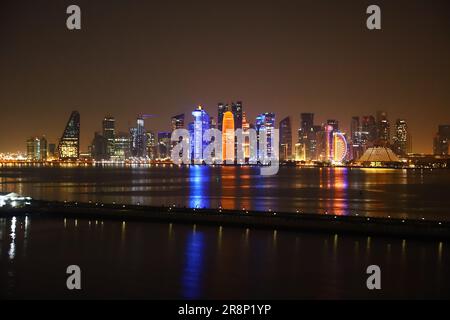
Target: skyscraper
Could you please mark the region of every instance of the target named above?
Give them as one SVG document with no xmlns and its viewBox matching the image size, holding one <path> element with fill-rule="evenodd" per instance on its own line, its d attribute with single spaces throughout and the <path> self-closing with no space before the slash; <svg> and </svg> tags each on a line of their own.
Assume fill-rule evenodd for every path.
<svg viewBox="0 0 450 320">
<path fill-rule="evenodd" d="M 408 129 L 407 122 L 403 119 L 397 119 L 395 127 L 395 134 L 393 138 L 393 146 L 392 150 L 399 156 L 405 156 L 409 153 L 411 152 L 411 138 Z"/>
<path fill-rule="evenodd" d="M 226 111 L 229 111 L 229 106 L 225 104 L 220 102 L 219 104 L 218 102 L 218 112 L 217 125 L 217 129 L 221 131 L 222 131 L 223 120 L 223 116 Z"/>
<path fill-rule="evenodd" d="M 247 120 L 247 118 L 245 112 L 243 112 L 242 121 L 243 141 L 243 147 L 244 157 L 246 160 L 247 161 L 250 157 L 250 135 L 249 131 L 250 127 L 250 123 Z"/>
<path fill-rule="evenodd" d="M 258 137 L 258 152 L 257 152 L 259 160 L 264 159 L 265 155 L 263 154 L 263 150 L 261 146 L 262 141 L 261 140 L 264 133 L 266 134 L 267 138 L 266 144 L 267 146 L 267 156 L 270 157 L 274 156 L 273 151 L 272 141 L 275 127 L 275 114 L 270 112 L 259 114 L 256 118 L 256 122 L 255 124 Z"/>
<path fill-rule="evenodd" d="M 283 161 L 287 161 L 292 159 L 292 134 L 291 121 L 290 117 L 287 117 L 282 120 L 281 120 L 279 124 L 280 136 L 280 160 Z"/>
<path fill-rule="evenodd" d="M 300 118 L 301 116 L 300 127 L 298 133 L 298 143 L 303 146 L 300 147 L 304 150 L 305 160 L 313 160 L 315 157 L 315 147 L 316 133 L 314 129 L 314 113 L 301 113 Z"/>
<path fill-rule="evenodd" d="M 102 126 L 102 130 L 103 136 L 106 140 L 107 141 L 106 152 L 106 158 L 110 159 L 114 154 L 115 132 L 115 118 L 110 116 L 106 116 L 103 121 Z"/>
<path fill-rule="evenodd" d="M 234 162 L 235 158 L 235 134 L 234 136 L 235 129 L 235 125 L 233 113 L 229 111 L 224 113 L 223 118 L 222 129 L 223 127 L 222 136 L 222 157 L 223 161 Z"/>
<path fill-rule="evenodd" d="M 171 142 L 171 132 L 158 132 L 158 158 L 163 160 L 164 159 L 170 158 Z"/>
<path fill-rule="evenodd" d="M 231 106 L 231 111 L 233 115 L 234 119 L 234 125 L 235 129 L 242 129 L 243 112 L 242 107 L 242 103 L 243 102 L 239 101 L 235 103 L 233 102 Z"/>
<path fill-rule="evenodd" d="M 131 138 L 131 148 L 132 156 L 135 157 L 140 158 L 144 158 L 147 156 L 146 139 L 146 134 L 144 124 L 144 120 L 142 117 L 138 117 L 137 120 L 137 125 L 135 128 L 131 128 L 130 130 Z"/>
<path fill-rule="evenodd" d="M 438 133 L 436 135 L 434 139 L 434 154 L 437 155 L 449 155 L 449 151 L 450 131 L 450 125 L 439 125 L 438 129 Z"/>
<path fill-rule="evenodd" d="M 42 136 L 40 139 L 40 147 L 39 145 L 40 151 L 40 161 L 47 161 L 48 155 L 48 144 L 47 140 L 45 136 Z"/>
<path fill-rule="evenodd" d="M 351 154 L 350 158 L 355 160 L 360 158 L 363 154 L 365 150 L 363 141 L 363 137 L 362 128 L 360 123 L 360 119 L 358 116 L 354 116 L 351 120 L 350 131 L 350 140 Z"/>
<path fill-rule="evenodd" d="M 146 133 L 147 154 L 150 160 L 156 160 L 158 157 L 158 143 L 156 135 L 151 131 L 147 131 Z"/>
<path fill-rule="evenodd" d="M 390 125 L 389 121 L 387 117 L 387 113 L 383 111 L 378 111 L 377 114 L 377 139 L 378 139 L 377 143 L 384 146 L 388 147 L 390 142 Z"/>
<path fill-rule="evenodd" d="M 99 132 L 95 132 L 95 133 L 91 146 L 90 151 L 91 149 L 91 155 L 94 160 L 97 161 L 107 160 L 109 156 L 108 153 L 108 145 L 109 141 L 101 134 Z"/>
<path fill-rule="evenodd" d="M 368 116 L 363 116 L 361 122 L 361 126 L 362 132 L 361 137 L 364 148 L 367 148 L 367 146 L 373 146 L 375 143 L 378 137 L 378 131 L 376 122 L 374 117 L 370 115 Z"/>
<path fill-rule="evenodd" d="M 63 161 L 67 160 L 72 161 L 79 159 L 80 149 L 80 115 L 78 111 L 73 111 L 66 126 L 58 146 L 59 159 Z"/>
<path fill-rule="evenodd" d="M 40 159 L 40 139 L 37 137 L 33 137 L 27 140 L 27 160 L 30 161 L 39 161 Z"/>
<path fill-rule="evenodd" d="M 119 161 L 123 161 L 127 159 L 131 156 L 130 143 L 131 145 L 130 139 L 130 135 L 126 133 L 122 132 L 120 132 L 115 136 L 114 149 L 114 159 Z"/>
<path fill-rule="evenodd" d="M 203 151 L 208 143 L 203 140 L 203 136 L 205 131 L 209 129 L 210 119 L 208 113 L 199 105 L 192 113 L 194 118 L 193 129 L 193 136 L 191 141 L 193 148 L 193 155 L 192 159 L 196 162 L 203 162 Z"/>
</svg>

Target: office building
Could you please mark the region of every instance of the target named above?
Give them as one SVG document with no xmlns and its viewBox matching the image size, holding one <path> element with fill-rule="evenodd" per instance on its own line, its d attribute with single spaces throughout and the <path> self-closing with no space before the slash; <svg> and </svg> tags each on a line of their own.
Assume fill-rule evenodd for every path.
<svg viewBox="0 0 450 320">
<path fill-rule="evenodd" d="M 59 143 L 58 148 L 59 159 L 63 161 L 74 161 L 79 159 L 80 151 L 80 115 L 78 111 L 73 111 L 66 126 L 62 136 Z"/>
</svg>

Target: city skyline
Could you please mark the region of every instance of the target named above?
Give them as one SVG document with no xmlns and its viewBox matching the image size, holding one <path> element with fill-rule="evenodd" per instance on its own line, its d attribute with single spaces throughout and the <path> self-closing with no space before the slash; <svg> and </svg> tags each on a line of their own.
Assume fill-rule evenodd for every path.
<svg viewBox="0 0 450 320">
<path fill-rule="evenodd" d="M 358 1 L 346 1 L 338 4 L 317 2 L 304 10 L 302 2 L 277 4 L 264 2 L 239 4 L 232 2 L 218 6 L 202 2 L 192 5 L 180 4 L 175 8 L 167 4 L 150 5 L 108 4 L 108 13 L 102 13 L 103 2 L 79 2 L 83 12 L 83 28 L 77 33 L 67 31 L 60 13 L 66 11 L 63 3 L 3 2 L 1 12 L 9 12 L 1 20 L 0 36 L 5 44 L 0 50 L 0 85 L 3 89 L 0 102 L 3 113 L 0 122 L 0 138 L 0 152 L 25 150 L 24 140 L 32 136 L 46 135 L 49 141 L 57 142 L 69 113 L 74 109 L 85 115 L 82 120 L 81 149 L 85 151 L 92 140 L 92 132 L 102 131 L 98 120 L 111 113 L 118 121 L 117 130 L 127 132 L 139 114 L 154 113 L 158 118 L 148 120 L 146 126 L 155 132 L 166 131 L 174 114 L 188 114 L 194 105 L 202 105 L 212 111 L 218 101 L 244 101 L 248 119 L 254 119 L 260 112 L 276 112 L 278 120 L 291 115 L 293 129 L 297 127 L 300 113 L 314 112 L 318 123 L 324 123 L 329 119 L 339 119 L 342 131 L 350 132 L 350 117 L 374 114 L 378 110 L 387 111 L 392 125 L 398 119 L 406 119 L 414 139 L 412 152 L 432 154 L 437 125 L 450 123 L 448 85 L 450 81 L 449 6 L 448 1 L 433 1 L 432 5 L 418 1 L 378 2 L 383 11 L 383 30 L 370 33 L 364 26 L 366 4 Z M 233 25 L 216 23 L 231 16 Z M 117 26 L 112 33 L 110 26 Z"/>
<path fill-rule="evenodd" d="M 244 133 L 251 127 L 255 127 L 258 132 L 258 122 L 268 114 L 271 116 L 270 127 L 280 129 L 280 158 L 284 159 L 283 152 L 295 158 L 296 151 L 295 147 L 297 143 L 305 144 L 305 159 L 314 159 L 315 146 L 308 146 L 309 140 L 316 140 L 315 135 L 330 128 L 330 134 L 339 133 L 345 135 L 348 145 L 352 144 L 355 150 L 347 150 L 355 155 L 350 159 L 358 159 L 367 147 L 374 144 L 387 146 L 391 148 L 400 156 L 417 153 L 412 148 L 412 135 L 410 131 L 408 121 L 403 118 L 390 119 L 387 112 L 378 110 L 375 115 L 353 116 L 350 120 L 348 126 L 342 126 L 343 120 L 329 119 L 321 123 L 315 121 L 316 113 L 300 113 L 298 125 L 291 125 L 292 117 L 288 115 L 278 122 L 276 113 L 261 113 L 253 121 L 249 121 Z M 132 125 L 123 131 L 116 126 L 116 118 L 109 113 L 102 120 L 101 129 L 93 131 L 94 137 L 84 150 L 81 144 L 77 145 L 78 154 L 67 157 L 72 160 L 79 158 L 80 154 L 88 152 L 96 159 L 94 147 L 99 138 L 104 150 L 99 153 L 101 159 L 114 153 L 114 140 L 119 139 L 130 139 L 130 153 L 127 157 L 148 157 L 147 148 L 152 146 L 147 145 L 148 137 L 137 141 L 133 141 L 133 136 L 157 135 L 168 135 L 169 142 L 167 147 L 169 151 L 174 145 L 170 140 L 170 130 L 186 128 L 195 123 L 195 114 L 200 110 L 206 111 L 208 127 L 221 129 L 221 122 L 216 122 L 214 113 L 209 112 L 202 106 L 197 106 L 192 114 L 190 119 L 183 113 L 170 117 L 168 126 L 163 131 L 155 131 L 145 125 L 145 119 L 154 118 L 154 115 L 140 115 L 136 116 L 137 126 Z M 75 117 L 76 127 L 71 129 L 77 131 L 68 134 L 76 138 L 78 144 L 81 140 L 80 115 L 78 111 L 72 111 L 67 124 L 60 139 L 49 139 L 46 134 L 27 136 L 24 149 L 29 153 L 31 140 L 45 139 L 47 148 L 47 143 L 58 146 L 57 151 L 63 143 L 73 123 Z M 431 154 L 439 155 L 449 154 L 442 148 L 448 148 L 449 130 L 450 125 L 440 123 L 431 142 L 432 150 Z M 241 118 L 244 112 L 241 102 L 229 104 L 217 103 L 217 119 L 226 113 L 231 114 L 233 118 Z M 290 140 L 289 151 L 283 151 L 283 145 L 289 144 Z M 283 137 L 283 132 L 289 133 L 290 139 Z M 304 132 L 314 132 L 314 138 Z M 349 131 L 340 130 L 343 127 L 350 127 Z M 232 109 L 231 106 L 239 105 L 238 109 Z M 286 121 L 288 122 L 288 128 L 283 128 Z M 235 129 L 242 128 L 241 122 Z M 14 151 L 0 152 L 1 153 L 14 153 Z M 363 140 L 361 134 L 368 135 Z M 359 146 L 364 148 L 358 151 Z M 160 139 L 155 139 L 157 144 Z M 368 124 L 367 121 L 374 121 Z"/>
</svg>

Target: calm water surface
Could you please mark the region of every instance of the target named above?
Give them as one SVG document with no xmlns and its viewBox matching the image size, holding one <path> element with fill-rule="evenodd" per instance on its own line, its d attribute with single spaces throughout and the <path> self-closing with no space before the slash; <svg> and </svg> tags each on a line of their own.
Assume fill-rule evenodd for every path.
<svg viewBox="0 0 450 320">
<path fill-rule="evenodd" d="M 403 218 L 450 219 L 450 198 L 448 193 L 450 182 L 450 170 L 401 170 L 329 168 L 303 168 L 281 167 L 278 175 L 266 177 L 259 175 L 259 169 L 248 167 L 217 167 L 195 166 L 185 168 L 154 166 L 150 167 L 121 167 L 43 168 L 30 167 L 16 168 L 0 168 L 0 192 L 12 191 L 44 200 L 54 200 L 114 202 L 130 204 L 167 205 L 175 204 L 190 207 L 218 207 L 242 209 L 243 207 L 261 210 L 273 209 L 291 211 L 301 210 L 310 213 L 323 213 L 327 211 L 341 216 L 356 213 L 363 215 L 382 216 L 390 215 Z"/>
<path fill-rule="evenodd" d="M 360 237 L 238 228 L 193 225 L 144 223 L 66 219 L 26 218 L 0 218 L 0 298 L 146 298 L 191 299 L 202 298 L 247 299 L 252 298 L 267 299 L 323 298 L 327 299 L 348 298 L 372 298 L 376 299 L 399 298 L 450 298 L 450 242 L 422 241 L 369 237 Z M 72 292 L 66 289 L 66 267 L 73 264 L 80 265 L 82 272 L 82 291 Z M 366 267 L 372 264 L 380 265 L 382 273 L 382 290 L 374 292 L 366 289 Z"/>
</svg>

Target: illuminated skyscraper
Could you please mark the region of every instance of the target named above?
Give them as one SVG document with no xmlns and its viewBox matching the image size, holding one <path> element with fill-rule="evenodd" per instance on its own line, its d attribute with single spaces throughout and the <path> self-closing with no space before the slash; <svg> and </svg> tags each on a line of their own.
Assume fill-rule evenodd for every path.
<svg viewBox="0 0 450 320">
<path fill-rule="evenodd" d="M 102 125 L 102 129 L 103 137 L 107 140 L 106 153 L 106 158 L 110 158 L 114 156 L 115 131 L 115 118 L 110 116 L 106 116 L 103 121 Z"/>
<path fill-rule="evenodd" d="M 130 130 L 131 138 L 131 148 L 132 156 L 135 157 L 140 158 L 144 158 L 147 156 L 146 135 L 144 124 L 144 120 L 142 117 L 138 117 L 140 118 L 137 118 L 137 125 L 135 128 L 131 128 Z"/>
<path fill-rule="evenodd" d="M 395 134 L 393 140 L 393 146 L 392 150 L 399 156 L 405 156 L 409 153 L 411 152 L 411 138 L 408 129 L 407 123 L 405 120 L 401 119 L 397 119 L 395 129 Z"/>
<path fill-rule="evenodd" d="M 38 161 L 41 159 L 40 152 L 40 139 L 37 137 L 33 137 L 27 140 L 27 160 L 32 161 Z"/>
<path fill-rule="evenodd" d="M 170 158 L 171 138 L 171 132 L 158 132 L 158 158 L 163 160 L 164 159 Z"/>
<path fill-rule="evenodd" d="M 314 127 L 314 113 L 302 113 L 300 117 L 301 117 L 300 128 L 298 132 L 298 143 L 303 146 L 301 147 L 304 151 L 305 156 L 305 160 L 313 160 L 316 156 L 315 148 L 316 150 L 316 133 Z"/>
<path fill-rule="evenodd" d="M 280 160 L 283 161 L 287 161 L 292 159 L 292 134 L 291 121 L 290 117 L 286 117 L 279 123 L 280 137 Z"/>
<path fill-rule="evenodd" d="M 387 117 L 387 113 L 383 111 L 378 111 L 377 114 L 377 133 L 378 139 L 377 143 L 384 146 L 388 147 L 390 143 L 390 124 Z"/>
<path fill-rule="evenodd" d="M 210 125 L 210 118 L 207 112 L 200 106 L 192 112 L 193 118 L 194 116 L 193 131 L 192 143 L 193 149 L 193 155 L 192 159 L 196 162 L 203 162 L 203 151 L 208 143 L 203 140 L 203 136 L 206 130 L 208 130 Z"/>
<path fill-rule="evenodd" d="M 147 131 L 149 132 L 146 132 L 147 155 L 149 159 L 154 160 L 156 160 L 158 157 L 158 143 L 156 135 L 151 131 Z"/>
<path fill-rule="evenodd" d="M 450 125 L 439 125 L 438 129 L 438 133 L 436 135 L 434 139 L 434 154 L 444 156 L 442 155 L 447 155 L 449 154 L 450 130 Z"/>
<path fill-rule="evenodd" d="M 360 122 L 360 118 L 357 116 L 353 116 L 351 122 L 350 128 L 351 150 L 351 154 L 350 158 L 355 160 L 360 158 L 363 154 L 365 150 L 364 145 L 362 129 Z"/>
<path fill-rule="evenodd" d="M 361 122 L 361 132 L 362 145 L 363 143 L 365 149 L 369 146 L 373 146 L 377 139 L 378 135 L 378 131 L 376 122 L 374 117 L 372 116 L 363 116 Z"/>
<path fill-rule="evenodd" d="M 128 159 L 131 155 L 130 145 L 131 143 L 129 134 L 123 132 L 119 132 L 115 137 L 114 150 L 114 160 L 121 161 Z"/>
<path fill-rule="evenodd" d="M 40 161 L 47 161 L 48 155 L 48 144 L 47 140 L 45 136 L 42 136 L 40 139 Z"/>
<path fill-rule="evenodd" d="M 233 115 L 234 119 L 234 125 L 235 129 L 242 129 L 243 114 L 242 103 L 243 102 L 239 101 L 235 103 L 233 102 L 231 106 L 231 111 Z"/>
<path fill-rule="evenodd" d="M 222 152 L 223 156 L 222 157 L 223 161 L 228 161 L 234 162 L 235 158 L 235 137 L 234 133 L 235 127 L 233 112 L 228 111 L 224 113 L 223 118 L 222 129 L 223 127 L 222 136 Z M 228 146 L 232 146 L 229 149 Z"/>
<path fill-rule="evenodd" d="M 218 103 L 218 112 L 217 125 L 217 129 L 221 131 L 222 131 L 223 120 L 223 116 L 225 112 L 229 111 L 229 106 L 223 103 Z"/>
<path fill-rule="evenodd" d="M 250 123 L 248 123 L 247 118 L 245 112 L 243 112 L 242 120 L 243 140 L 244 158 L 245 158 L 247 162 L 250 157 L 250 136 L 249 131 L 250 127 Z"/>
<path fill-rule="evenodd" d="M 256 118 L 256 130 L 258 137 L 258 158 L 259 160 L 264 158 L 263 151 L 261 147 L 261 139 L 264 132 L 266 133 L 267 137 L 267 142 L 266 140 L 267 148 L 267 156 L 269 157 L 274 156 L 273 152 L 272 139 L 275 127 L 275 114 L 267 112 L 259 115 Z"/>
<path fill-rule="evenodd" d="M 66 160 L 73 161 L 79 159 L 80 149 L 80 115 L 78 111 L 73 111 L 66 126 L 58 146 L 59 159 L 64 161 Z"/>
</svg>

